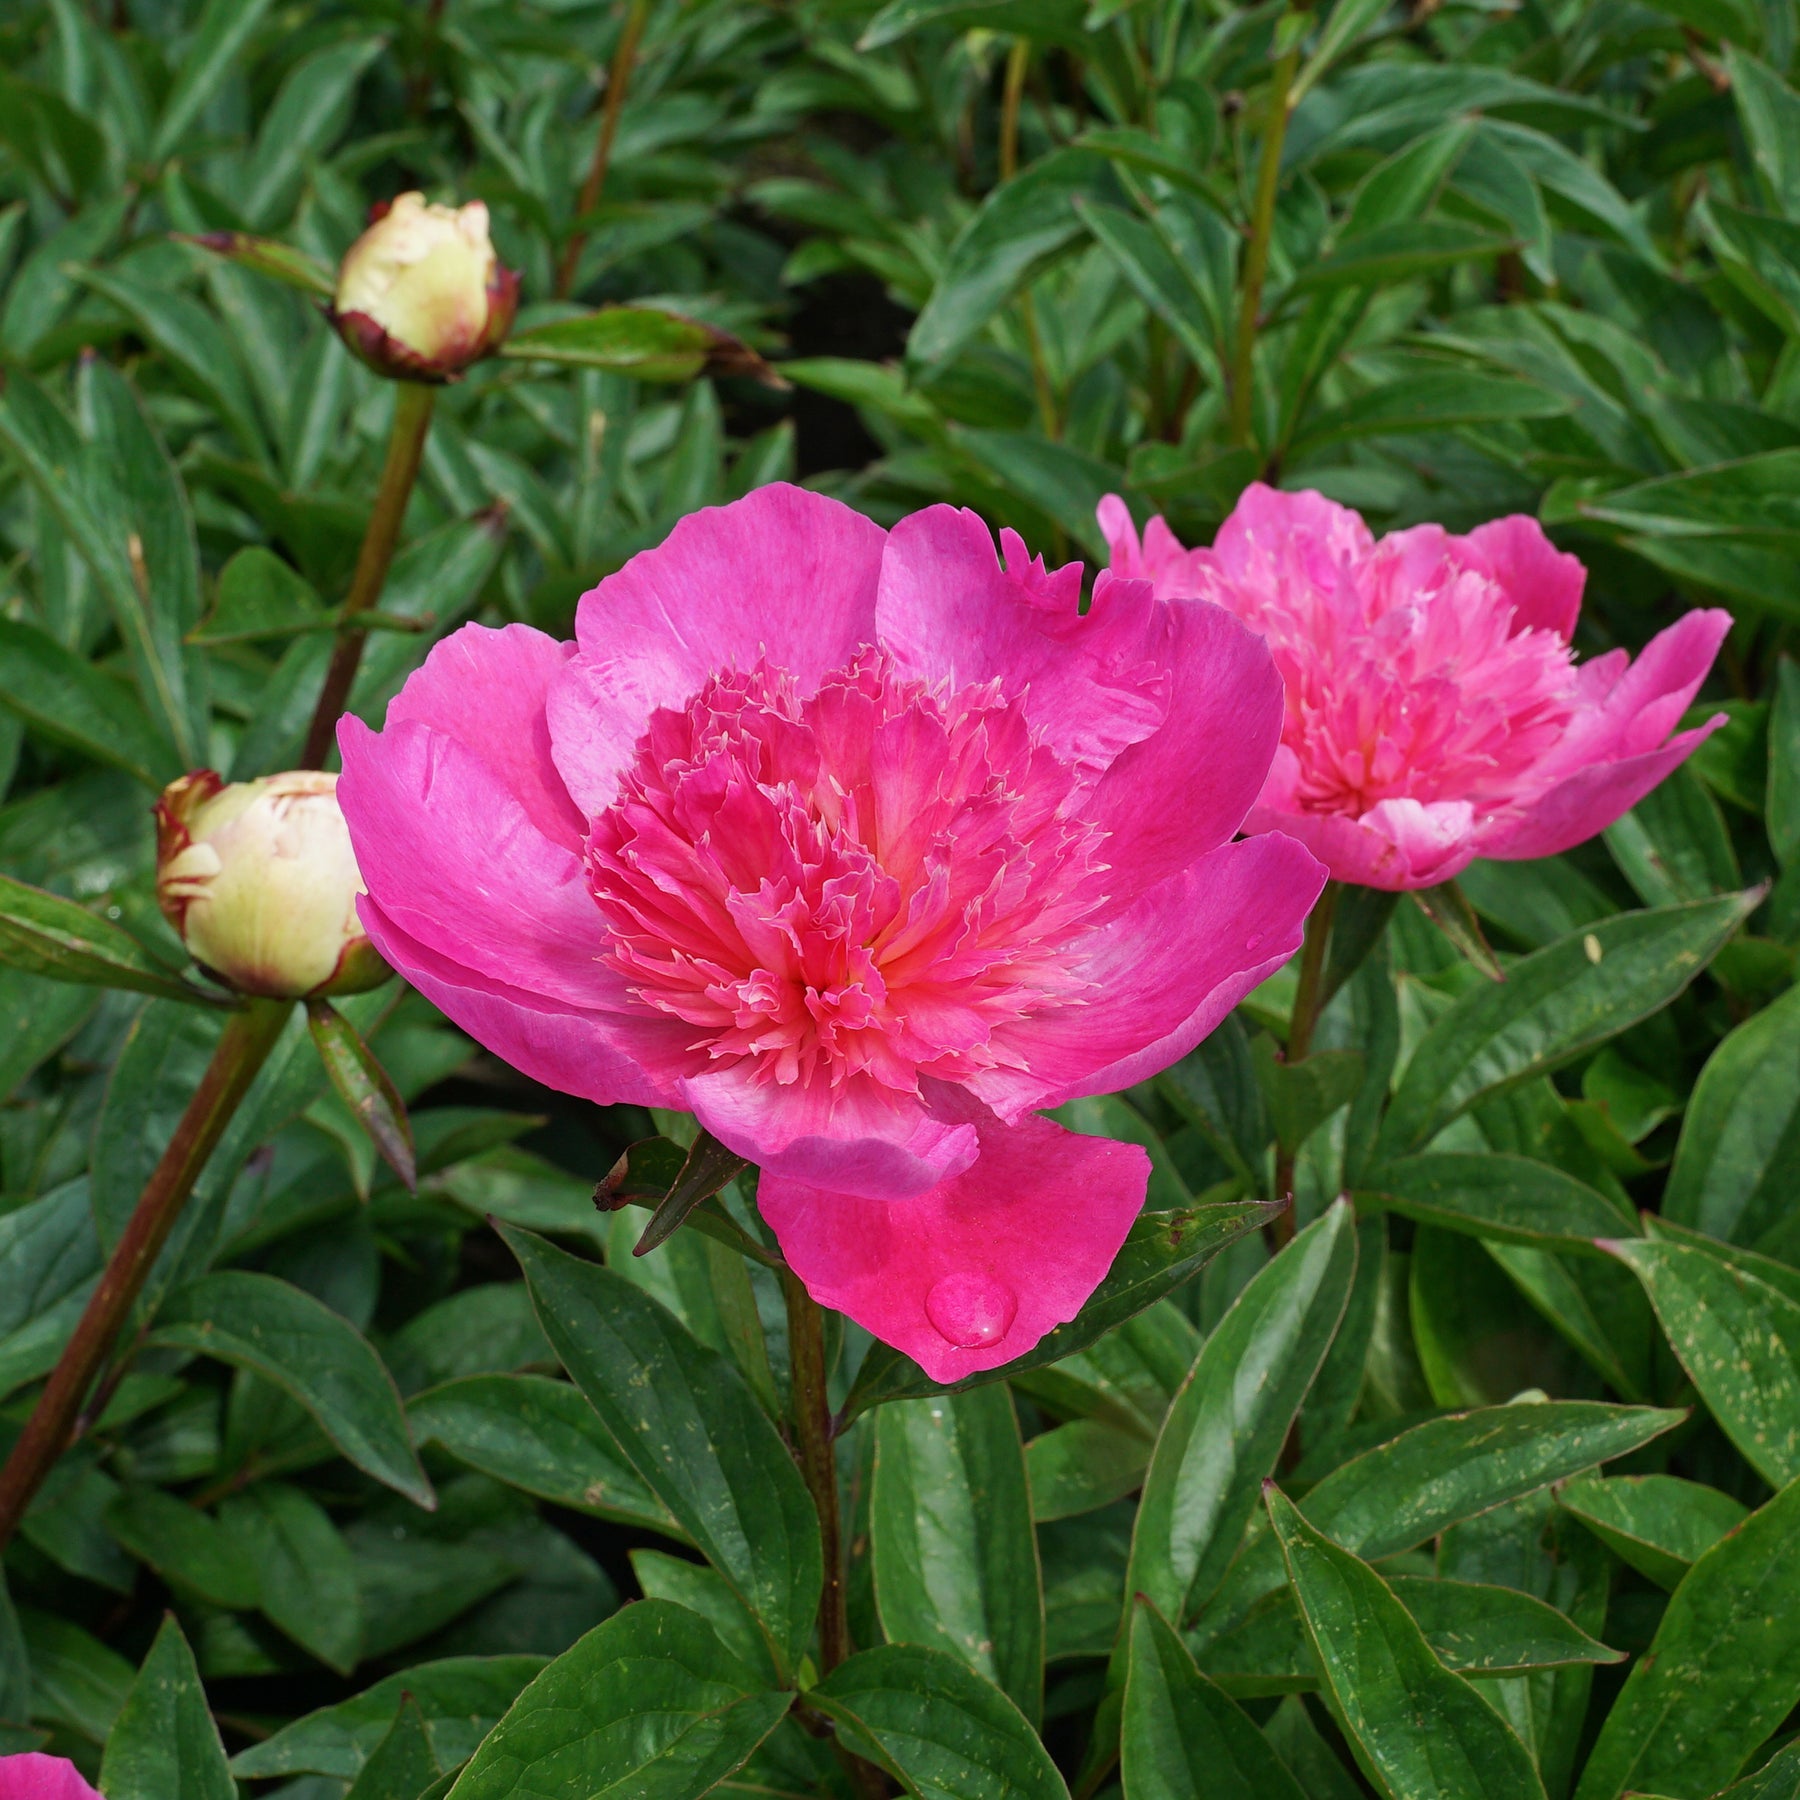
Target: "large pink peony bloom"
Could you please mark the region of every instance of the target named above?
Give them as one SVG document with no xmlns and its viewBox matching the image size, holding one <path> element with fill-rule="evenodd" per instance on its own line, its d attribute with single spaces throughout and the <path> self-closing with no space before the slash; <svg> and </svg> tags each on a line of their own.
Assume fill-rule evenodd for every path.
<svg viewBox="0 0 1800 1800">
<path fill-rule="evenodd" d="M 1287 832 L 1308 845 L 1338 879 L 1395 891 L 1449 880 L 1477 856 L 1522 860 L 1564 851 L 1613 823 L 1680 763 L 1725 717 L 1669 737 L 1709 669 L 1732 620 L 1724 610 L 1694 610 L 1651 642 L 1633 666 L 1622 649 L 1576 665 L 1570 645 L 1586 574 L 1578 559 L 1557 551 L 1530 517 L 1504 517 L 1460 538 L 1428 524 L 1375 540 L 1359 515 L 1312 492 L 1286 493 L 1253 483 L 1208 549 L 1184 550 L 1160 518 L 1151 519 L 1141 544 L 1123 501 L 1111 495 L 1098 508 L 1116 574 L 1151 579 L 1158 596 L 1220 603 L 1267 638 L 1287 689 L 1282 744 L 1245 830 Z"/>
<path fill-rule="evenodd" d="M 887 531 L 837 502 L 781 484 L 691 517 L 582 600 L 574 645 L 523 627 L 466 627 L 438 646 L 390 707 L 380 734 L 345 718 L 340 796 L 367 889 L 361 917 L 387 958 L 479 1041 L 535 1078 L 593 1100 L 688 1108 L 720 1140 L 761 1167 L 760 1208 L 810 1292 L 949 1380 L 1012 1359 L 1076 1311 L 1106 1272 L 1144 1198 L 1148 1163 L 1137 1147 L 1067 1133 L 1034 1111 L 1136 1082 L 1186 1052 L 1294 949 L 1325 872 L 1289 838 L 1230 841 L 1263 783 L 1280 733 L 1280 683 L 1262 642 L 1218 608 L 1163 604 L 1146 583 L 1101 576 L 1090 612 L 1078 611 L 1079 568 L 1047 573 L 1009 533 L 1005 572 L 976 516 L 937 506 Z"/>
<path fill-rule="evenodd" d="M 0 1757 L 0 1800 L 101 1800 L 99 1793 L 85 1781 L 73 1763 L 62 1758 L 34 1752 Z"/>
</svg>

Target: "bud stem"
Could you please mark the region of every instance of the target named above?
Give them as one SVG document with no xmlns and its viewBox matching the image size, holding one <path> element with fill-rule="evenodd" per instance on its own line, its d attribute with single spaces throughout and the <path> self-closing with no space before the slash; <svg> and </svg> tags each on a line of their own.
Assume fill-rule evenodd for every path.
<svg viewBox="0 0 1800 1800">
<path fill-rule="evenodd" d="M 341 611 L 333 653 L 307 735 L 299 768 L 322 769 L 334 741 L 336 723 L 347 703 L 368 633 L 355 622 L 379 601 L 395 551 L 408 501 L 419 469 L 435 403 L 436 387 L 424 383 L 395 381 L 395 406 L 383 471 L 347 598 Z"/>
<path fill-rule="evenodd" d="M 202 1170 L 288 1019 L 292 1002 L 256 999 L 232 1016 L 202 1079 L 153 1173 L 74 1331 L 0 1473 L 0 1551 L 7 1545 L 40 1486 L 70 1441 L 83 1402 L 110 1353 Z"/>
<path fill-rule="evenodd" d="M 577 225 L 567 240 L 559 263 L 554 289 L 557 298 L 567 298 L 573 286 L 587 235 L 577 222 L 598 205 L 608 172 L 612 150 L 637 51 L 648 16 L 648 0 L 632 0 L 609 70 L 600 126 L 591 163 L 576 204 Z"/>
</svg>

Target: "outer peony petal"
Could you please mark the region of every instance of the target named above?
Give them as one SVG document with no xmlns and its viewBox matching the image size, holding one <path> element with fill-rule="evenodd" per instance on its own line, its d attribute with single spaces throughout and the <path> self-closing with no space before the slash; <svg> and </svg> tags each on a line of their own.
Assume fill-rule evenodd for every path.
<svg viewBox="0 0 1800 1800">
<path fill-rule="evenodd" d="M 956 689 L 997 680 L 1005 693 L 1022 695 L 1033 730 L 1066 762 L 1099 773 L 1128 745 L 1150 735 L 1162 724 L 1172 697 L 1162 653 L 1167 629 L 1147 583 L 1113 580 L 1097 588 L 1090 612 L 1078 613 L 1079 581 L 1062 579 L 1076 568 L 1048 575 L 1033 565 L 1002 570 L 988 526 L 975 513 L 939 504 L 904 518 L 889 535 L 876 606 L 881 641 L 907 674 Z M 1022 561 L 1023 545 L 1008 533 L 1011 560 Z"/>
<path fill-rule="evenodd" d="M 1585 567 L 1576 556 L 1556 550 L 1536 520 L 1526 515 L 1511 515 L 1479 526 L 1464 538 L 1450 540 L 1461 561 L 1473 562 L 1497 582 L 1514 606 L 1515 629 L 1548 629 L 1567 642 L 1574 632 L 1585 585 Z"/>
<path fill-rule="evenodd" d="M 902 1199 L 922 1193 L 967 1168 L 977 1154 L 976 1127 L 952 1108 L 948 1113 L 918 1096 L 899 1094 L 864 1076 L 854 1076 L 836 1088 L 821 1080 L 805 1086 L 754 1081 L 751 1066 L 741 1063 L 680 1081 L 681 1099 L 715 1138 L 768 1173 L 871 1200 Z M 952 1090 L 932 1083 L 933 1094 L 948 1100 Z"/>
<path fill-rule="evenodd" d="M 1290 493 L 1255 481 L 1244 489 L 1234 508 L 1221 527 L 1210 552 L 1200 552 L 1220 573 L 1257 591 L 1278 580 L 1292 581 L 1298 575 L 1315 588 L 1330 591 L 1338 582 L 1341 567 L 1367 557 L 1376 541 L 1359 514 L 1311 490 Z"/>
<path fill-rule="evenodd" d="M 60 1757 L 31 1752 L 0 1757 L 0 1800 L 101 1800 L 99 1793 L 85 1781 L 74 1764 Z"/>
<path fill-rule="evenodd" d="M 758 1204 L 790 1263 L 816 1301 L 849 1314 L 875 1335 L 914 1358 L 932 1379 L 947 1383 L 1006 1363 L 1030 1350 L 1053 1327 L 1072 1319 L 1106 1274 L 1144 1201 L 1150 1162 L 1140 1147 L 1072 1133 L 1034 1116 L 1009 1128 L 983 1109 L 974 1109 L 981 1154 L 970 1168 L 910 1200 L 865 1200 L 767 1173 L 759 1181 Z"/>
<path fill-rule="evenodd" d="M 579 855 L 543 835 L 489 766 L 463 745 L 426 726 L 402 723 L 377 735 L 353 718 L 339 730 L 345 768 L 337 789 L 365 885 L 385 916 L 428 947 L 476 972 L 579 1008 L 618 1003 L 624 991 L 621 979 L 596 961 L 606 941 L 604 924 L 588 892 Z"/>
<path fill-rule="evenodd" d="M 1479 831 L 1479 854 L 1501 860 L 1523 860 L 1556 854 L 1587 840 L 1618 819 L 1672 772 L 1727 718 L 1721 713 L 1703 725 L 1679 734 L 1660 749 L 1583 769 L 1563 780 L 1521 813 L 1499 814 Z"/>
<path fill-rule="evenodd" d="M 472 971 L 416 940 L 398 927 L 365 895 L 358 910 L 370 938 L 395 967 L 450 1019 L 494 1054 L 544 1085 L 600 1103 L 676 1107 L 682 1103 L 673 1085 L 652 1071 L 672 1065 L 692 1031 L 679 1023 L 577 1008 Z"/>
<path fill-rule="evenodd" d="M 1155 734 L 1125 749 L 1097 784 L 1085 812 L 1113 833 L 1107 852 L 1115 893 L 1121 904 L 1231 839 L 1258 797 L 1279 742 L 1283 707 L 1282 682 L 1264 640 L 1218 606 L 1182 600 L 1165 606 L 1173 700 L 1167 720 Z"/>
<path fill-rule="evenodd" d="M 1118 1091 L 1162 1069 L 1191 1050 L 1245 994 L 1285 964 L 1300 947 L 1306 917 L 1323 887 L 1327 870 L 1294 840 L 1275 833 L 1223 846 L 1144 893 L 1124 913 L 1069 946 L 1068 960 L 1097 987 L 1092 1004 L 1067 1006 L 996 1033 L 997 1042 L 1028 1065 L 1025 1073 L 1000 1070 L 974 1077 L 967 1085 L 1005 1117 L 1087 1095 Z"/>
<path fill-rule="evenodd" d="M 576 617 L 580 651 L 550 696 L 549 723 L 556 764 L 577 804 L 591 817 L 613 802 L 620 776 L 654 709 L 684 704 L 718 669 L 753 667 L 761 657 L 791 674 L 803 695 L 875 637 L 875 599 L 886 532 L 839 501 L 777 482 L 726 506 L 703 509 L 682 519 L 662 544 L 638 555 L 582 598 Z"/>
<path fill-rule="evenodd" d="M 1328 869 L 1332 878 L 1388 891 L 1404 891 L 1431 886 L 1452 878 L 1478 854 L 1473 808 L 1465 801 L 1424 804 L 1410 798 L 1384 801 L 1357 820 L 1335 814 L 1289 811 L 1258 804 L 1245 823 L 1247 832 L 1288 834 L 1302 842 Z"/>
<path fill-rule="evenodd" d="M 536 830 L 567 849 L 579 851 L 588 823 L 570 798 L 554 764 L 545 709 L 548 692 L 576 648 L 519 623 L 496 630 L 470 623 L 437 644 L 387 708 L 386 727 L 410 723 L 427 725 L 473 752 L 517 799 Z"/>
</svg>

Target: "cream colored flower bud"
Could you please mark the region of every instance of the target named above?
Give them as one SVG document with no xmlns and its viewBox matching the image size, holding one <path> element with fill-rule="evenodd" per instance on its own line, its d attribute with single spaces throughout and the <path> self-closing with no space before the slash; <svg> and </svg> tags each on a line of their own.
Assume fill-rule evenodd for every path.
<svg viewBox="0 0 1800 1800">
<path fill-rule="evenodd" d="M 335 793 L 336 775 L 302 770 L 226 785 L 212 770 L 200 770 L 169 785 L 157 805 L 159 905 L 197 963 L 228 985 L 247 994 L 284 998 L 357 992 L 379 985 L 391 972 L 360 927 L 355 900 L 365 891 Z"/>
<path fill-rule="evenodd" d="M 353 244 L 341 263 L 331 319 L 348 347 L 378 372 L 399 379 L 438 382 L 450 380 L 499 346 L 508 332 L 518 303 L 519 275 L 500 266 L 490 239 L 488 209 L 478 200 L 457 208 L 429 203 L 417 192 L 399 195 Z"/>
</svg>

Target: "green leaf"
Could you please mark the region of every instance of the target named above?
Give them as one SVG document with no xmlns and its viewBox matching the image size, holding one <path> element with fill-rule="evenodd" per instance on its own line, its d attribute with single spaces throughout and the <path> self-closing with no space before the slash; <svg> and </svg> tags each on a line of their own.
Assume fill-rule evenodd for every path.
<svg viewBox="0 0 1800 1800">
<path fill-rule="evenodd" d="M 1512 376 L 1493 375 L 1446 365 L 1424 373 L 1385 382 L 1352 400 L 1311 415 L 1291 444 L 1290 455 L 1309 454 L 1327 446 L 1360 438 L 1443 432 L 1457 426 L 1543 419 L 1559 416 L 1571 410 L 1567 399 Z"/>
<path fill-rule="evenodd" d="M 246 1548 L 258 1573 L 260 1610 L 289 1638 L 342 1674 L 348 1674 L 358 1661 L 364 1635 L 364 1613 L 355 1566 L 346 1542 L 322 1507 L 302 1490 L 284 1482 L 263 1481 L 221 1503 L 220 1521 Z"/>
<path fill-rule="evenodd" d="M 1747 1518 L 1749 1509 L 1719 1489 L 1665 1474 L 1604 1478 L 1592 1477 L 1566 1482 L 1556 1489 L 1556 1501 L 1629 1565 L 1667 1590 L 1677 1587 L 1690 1566 Z"/>
<path fill-rule="evenodd" d="M 182 240 L 236 263 L 252 271 L 328 300 L 335 294 L 335 275 L 329 267 L 284 242 L 237 231 L 219 231 L 194 234 L 174 234 Z"/>
<path fill-rule="evenodd" d="M 1194 1050 L 1155 1079 L 1157 1090 L 1214 1145 L 1253 1193 L 1266 1185 L 1265 1167 L 1271 1133 L 1249 1039 L 1237 1014 L 1232 1014 Z"/>
<path fill-rule="evenodd" d="M 1121 1724 L 1121 1773 L 1126 1792 L 1135 1800 L 1307 1800 L 1268 1740 L 1241 1709 L 1199 1671 L 1186 1647 L 1145 1598 L 1139 1594 L 1130 1618 L 1128 1667 Z"/>
<path fill-rule="evenodd" d="M 1090 150 L 1056 150 L 989 193 L 950 246 L 933 292 L 914 322 L 908 341 L 908 362 L 924 370 L 949 362 L 1017 291 L 1088 233 L 1072 202 L 1078 194 L 1097 200 L 1111 196 L 1113 181 L 1105 158 Z"/>
<path fill-rule="evenodd" d="M 718 1192 L 750 1166 L 747 1160 L 730 1151 L 703 1129 L 695 1137 L 672 1183 L 658 1200 L 650 1220 L 637 1241 L 632 1254 L 643 1256 L 664 1242 L 700 1204 Z"/>
<path fill-rule="evenodd" d="M 353 1781 L 388 1733 L 406 1696 L 420 1709 L 440 1767 L 460 1766 L 509 1707 L 524 1685 L 545 1666 L 540 1656 L 458 1657 L 425 1663 L 388 1677 L 352 1698 L 301 1717 L 233 1758 L 232 1774 L 243 1781 L 313 1773 L 346 1782 Z"/>
<path fill-rule="evenodd" d="M 1319 1050 L 1294 1063 L 1285 1062 L 1272 1037 L 1259 1035 L 1251 1044 L 1253 1061 L 1279 1149 L 1289 1154 L 1296 1153 L 1309 1136 L 1332 1114 L 1355 1098 L 1363 1083 L 1365 1068 L 1363 1054 L 1354 1050 Z"/>
<path fill-rule="evenodd" d="M 116 1540 L 176 1588 L 215 1606 L 233 1610 L 257 1606 L 261 1589 L 257 1567 L 244 1543 L 228 1527 L 188 1503 L 159 1488 L 144 1486 L 130 1489 L 109 1507 L 106 1522 Z"/>
<path fill-rule="evenodd" d="M 1520 1156 L 1471 1152 L 1425 1153 L 1386 1163 L 1369 1176 L 1359 1194 L 1392 1212 L 1482 1238 L 1544 1248 L 1591 1250 L 1594 1238 L 1637 1231 L 1636 1216 L 1607 1195 L 1548 1163 Z"/>
<path fill-rule="evenodd" d="M 335 1091 L 366 1131 L 378 1151 L 410 1192 L 416 1188 L 416 1162 L 412 1131 L 404 1101 L 375 1054 L 355 1028 L 328 1000 L 317 998 L 306 1002 L 308 1025 L 322 1063 Z"/>
<path fill-rule="evenodd" d="M 476 1751 L 450 1791 L 455 1800 L 589 1800 L 589 1796 L 631 1794 L 635 1800 L 696 1800 L 738 1769 L 787 1712 L 792 1696 L 758 1689 L 753 1675 L 732 1657 L 711 1627 L 698 1615 L 665 1600 L 645 1599 L 615 1614 L 540 1671 Z"/>
<path fill-rule="evenodd" d="M 1751 1244 L 1786 1215 L 1800 1170 L 1800 988 L 1793 989 L 1726 1035 L 1708 1059 L 1690 1097 L 1661 1208 L 1669 1218 L 1721 1238 Z"/>
<path fill-rule="evenodd" d="M 1139 1214 L 1108 1275 L 1072 1322 L 1055 1328 L 1033 1350 L 1012 1363 L 965 1379 L 962 1389 L 1016 1376 L 1072 1355 L 1172 1292 L 1227 1246 L 1258 1228 L 1273 1210 L 1261 1201 L 1234 1201 Z M 873 1404 L 949 1391 L 931 1380 L 910 1359 L 878 1341 L 866 1355 L 841 1413 L 845 1423 Z"/>
<path fill-rule="evenodd" d="M 1422 1146 L 1468 1108 L 1569 1062 L 1665 1005 L 1687 986 L 1759 901 L 1755 891 L 1660 910 L 1621 914 L 1513 963 L 1504 984 L 1484 984 L 1453 1003 L 1418 1044 L 1395 1093 L 1380 1139 L 1384 1155 L 1397 1157 Z"/>
<path fill-rule="evenodd" d="M 166 1615 L 106 1743 L 100 1781 L 109 1800 L 167 1800 L 178 1793 L 182 1800 L 237 1800 L 237 1789 L 228 1771 L 225 1753 L 190 1649 L 173 1615 Z"/>
<path fill-rule="evenodd" d="M 657 1551 L 640 1549 L 630 1552 L 630 1562 L 645 1598 L 668 1600 L 702 1616 L 714 1629 L 728 1649 L 769 1688 L 781 1686 L 763 1631 L 726 1581 L 708 1566 Z"/>
<path fill-rule="evenodd" d="M 619 1274 L 560 1252 L 530 1234 L 502 1226 L 501 1234 L 520 1262 L 546 1335 L 581 1390 L 642 1479 L 764 1626 L 779 1669 L 794 1670 L 811 1636 L 823 1575 L 818 1520 L 810 1496 L 784 1443 L 730 1361 L 696 1341 L 664 1308 Z"/>
<path fill-rule="evenodd" d="M 1310 1525 L 1271 1483 L 1267 1494 L 1270 1517 L 1334 1716 L 1370 1780 L 1392 1800 L 1430 1793 L 1441 1800 L 1543 1800 L 1544 1787 L 1523 1742 L 1467 1681 L 1443 1667 L 1413 1619 L 1373 1569 Z"/>
<path fill-rule="evenodd" d="M 158 116 L 150 147 L 151 160 L 162 161 L 178 147 L 260 25 L 270 0 L 209 0 L 192 35 L 185 44 L 177 64 L 179 72 Z"/>
<path fill-rule="evenodd" d="M 212 646 L 273 638 L 285 638 L 292 633 L 318 629 L 329 623 L 329 616 L 309 582 L 268 549 L 254 545 L 238 551 L 221 570 L 214 609 L 189 636 L 190 643 Z"/>
<path fill-rule="evenodd" d="M 1168 1413 L 1151 1460 L 1134 1532 L 1126 1591 L 1144 1597 L 1165 1616 L 1180 1622 L 1211 1597 L 1235 1554 L 1258 1501 L 1262 1481 L 1276 1469 L 1288 1432 L 1337 1329 L 1354 1282 L 1357 1254 L 1354 1214 L 1342 1201 L 1292 1241 L 1252 1279 L 1208 1338 Z"/>
<path fill-rule="evenodd" d="M 1307 1514 L 1314 1525 L 1344 1547 L 1371 1562 L 1413 1548 L 1451 1526 L 1633 1451 L 1685 1421 L 1686 1412 L 1581 1401 L 1514 1402 L 1428 1420 L 1343 1463 L 1307 1492 Z M 1201 1622 L 1214 1637 L 1237 1622 L 1260 1597 L 1280 1584 L 1280 1560 L 1269 1537 L 1252 1535 Z"/>
<path fill-rule="evenodd" d="M 127 687 L 24 620 L 0 618 L 0 701 L 39 736 L 126 773 L 156 792 L 181 772 L 181 763 L 169 741 L 154 729 Z"/>
<path fill-rule="evenodd" d="M 445 1383 L 410 1400 L 408 1418 L 419 1443 L 435 1442 L 465 1465 L 554 1504 L 684 1539 L 685 1533 L 642 1480 L 580 1392 L 563 1381 L 527 1374 L 483 1374 Z"/>
<path fill-rule="evenodd" d="M 1388 285 L 1479 258 L 1498 255 L 1517 246 L 1515 241 L 1454 220 L 1416 219 L 1381 226 L 1339 243 L 1331 252 L 1305 265 L 1286 291 L 1290 295 L 1357 286 Z"/>
<path fill-rule="evenodd" d="M 685 382 L 700 376 L 752 375 L 771 380 L 774 373 L 759 355 L 735 337 L 715 327 L 657 308 L 620 305 L 515 331 L 499 351 L 503 358 L 609 371 L 646 381 Z"/>
<path fill-rule="evenodd" d="M 852 1750 L 882 1767 L 917 1800 L 1067 1800 L 1069 1789 L 1020 1710 L 997 1688 L 946 1652 L 919 1646 L 889 1644 L 855 1654 L 807 1692 L 807 1703 L 835 1721 Z"/>
<path fill-rule="evenodd" d="M 1726 45 L 1725 56 L 1731 89 L 1753 164 L 1773 205 L 1792 213 L 1795 192 L 1800 186 L 1800 99 L 1774 70 L 1735 44 Z"/>
<path fill-rule="evenodd" d="M 863 53 L 886 46 L 926 24 L 956 30 L 978 29 L 1019 33 L 1034 40 L 1081 44 L 1081 27 L 1089 0 L 888 0 L 864 29 L 856 48 Z"/>
<path fill-rule="evenodd" d="M 1603 1244 L 1639 1278 L 1670 1344 L 1715 1419 L 1748 1462 L 1775 1487 L 1800 1476 L 1800 1301 L 1693 1245 L 1667 1240 L 1634 1239 Z"/>
<path fill-rule="evenodd" d="M 77 1031 L 94 1010 L 100 997 L 86 988 L 25 975 L 0 962 L 0 1102 L 6 1101 L 29 1073 L 62 1047 Z"/>
<path fill-rule="evenodd" d="M 435 1756 L 424 1717 L 416 1702 L 407 1694 L 386 1736 L 376 1747 L 343 1800 L 422 1800 L 426 1792 L 444 1773 Z"/>
<path fill-rule="evenodd" d="M 210 997 L 187 986 L 151 956 L 131 934 L 78 903 L 0 874 L 0 962 L 22 971 L 60 981 L 138 991 L 190 1002 L 205 1002 Z"/>
<path fill-rule="evenodd" d="M 1792 1550 L 1800 1523 L 1800 1483 L 1788 1486 L 1697 1560 L 1670 1599 L 1648 1652 L 1637 1661 L 1606 1718 L 1576 1791 L 1576 1800 L 1612 1800 L 1629 1791 L 1705 1796 L 1733 1780 L 1751 1754 L 1800 1701 L 1800 1606 L 1795 1591 L 1800 1575 Z"/>
<path fill-rule="evenodd" d="M 1800 1800 L 1800 1744 L 1790 1742 L 1755 1773 L 1723 1791 L 1717 1800 Z"/>
<path fill-rule="evenodd" d="M 1011 1394 L 1002 1383 L 963 1392 L 892 1404 L 879 1410 L 869 1526 L 875 1595 L 883 1631 L 889 1642 L 931 1646 L 955 1656 L 1007 1694 L 1030 1721 L 1041 1715 L 1043 1670 L 1043 1599 L 1030 1496 Z"/>
<path fill-rule="evenodd" d="M 1151 1448 L 1141 1435 L 1099 1419 L 1080 1418 L 1041 1433 L 1026 1443 L 1025 1454 L 1033 1518 L 1040 1523 L 1096 1510 L 1136 1490 L 1142 1484 Z"/>
<path fill-rule="evenodd" d="M 1770 847 L 1784 869 L 1800 858 L 1800 665 L 1785 655 L 1776 664 L 1768 730 L 1766 818 Z"/>
<path fill-rule="evenodd" d="M 1388 1582 L 1444 1665 L 1459 1673 L 1485 1675 L 1524 1673 L 1535 1669 L 1622 1661 L 1624 1654 L 1601 1644 L 1550 1604 L 1510 1587 L 1398 1574 Z M 1283 1587 L 1264 1597 L 1237 1627 L 1206 1647 L 1205 1672 L 1230 1693 L 1248 1697 L 1315 1688 L 1320 1674 L 1290 1589 Z"/>
<path fill-rule="evenodd" d="M 416 1457 L 397 1390 L 378 1354 L 344 1317 L 299 1288 L 266 1274 L 231 1269 L 207 1275 L 170 1295 L 158 1315 L 149 1341 L 161 1347 L 196 1352 L 253 1371 L 294 1397 L 348 1461 L 425 1508 L 435 1504 L 432 1488 Z"/>
</svg>

